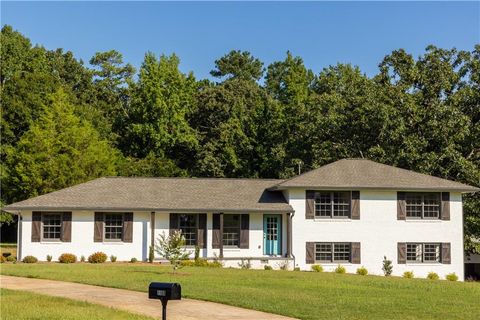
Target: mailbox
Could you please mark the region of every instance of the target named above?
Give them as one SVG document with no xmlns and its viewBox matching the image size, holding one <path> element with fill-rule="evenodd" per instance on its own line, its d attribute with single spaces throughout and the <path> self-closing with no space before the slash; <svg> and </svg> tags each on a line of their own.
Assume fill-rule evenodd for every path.
<svg viewBox="0 0 480 320">
<path fill-rule="evenodd" d="M 149 286 L 149 299 L 170 300 L 181 300 L 181 288 L 180 284 L 176 283 L 168 283 L 152 282 Z"/>
</svg>

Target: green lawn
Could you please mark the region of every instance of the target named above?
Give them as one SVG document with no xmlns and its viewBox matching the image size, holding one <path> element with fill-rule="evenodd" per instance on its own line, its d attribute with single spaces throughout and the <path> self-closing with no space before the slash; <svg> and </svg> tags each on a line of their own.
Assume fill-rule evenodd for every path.
<svg viewBox="0 0 480 320">
<path fill-rule="evenodd" d="M 1 268 L 1 274 L 63 280 L 105 286 L 145 291 L 151 281 L 179 282 L 182 286 L 182 292 L 184 297 L 201 299 L 307 319 L 476 319 L 480 313 L 480 285 L 476 283 L 465 283 L 416 279 L 389 278 L 374 276 L 342 275 L 325 273 L 202 268 L 182 268 L 177 275 L 171 275 L 170 268 L 157 265 L 105 264 L 95 265 L 80 263 L 69 265 L 55 263 L 45 264 L 4 264 Z"/>
<path fill-rule="evenodd" d="M 138 315 L 93 304 L 67 299 L 42 295 L 21 291 L 0 289 L 1 301 L 1 320 L 36 319 L 80 320 L 103 319 L 126 319 L 147 320 L 152 318 Z"/>
</svg>

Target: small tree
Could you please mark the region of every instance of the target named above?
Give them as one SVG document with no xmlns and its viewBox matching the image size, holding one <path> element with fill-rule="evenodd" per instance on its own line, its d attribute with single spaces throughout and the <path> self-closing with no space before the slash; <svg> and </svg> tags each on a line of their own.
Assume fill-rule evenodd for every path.
<svg viewBox="0 0 480 320">
<path fill-rule="evenodd" d="M 385 276 L 390 276 L 392 274 L 393 268 L 392 261 L 387 259 L 385 255 L 384 257 L 382 269 L 383 271 Z"/>
<path fill-rule="evenodd" d="M 181 233 L 181 231 L 176 231 L 171 235 L 167 237 L 164 232 L 160 236 L 156 241 L 155 247 L 155 251 L 162 257 L 168 260 L 171 264 L 174 272 L 181 267 L 180 261 L 188 258 L 189 254 L 184 248 L 185 244 L 185 239 Z"/>
</svg>

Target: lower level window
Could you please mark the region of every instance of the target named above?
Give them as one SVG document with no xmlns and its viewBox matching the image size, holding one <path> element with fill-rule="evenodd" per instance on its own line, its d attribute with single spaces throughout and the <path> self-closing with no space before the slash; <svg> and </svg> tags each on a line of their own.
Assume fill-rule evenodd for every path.
<svg viewBox="0 0 480 320">
<path fill-rule="evenodd" d="M 240 215 L 236 214 L 225 214 L 223 218 L 223 246 L 239 246 L 240 228 Z"/>
<path fill-rule="evenodd" d="M 319 262 L 351 262 L 351 243 L 315 243 L 315 260 Z"/>
<path fill-rule="evenodd" d="M 180 214 L 179 217 L 179 230 L 180 228 L 182 234 L 185 239 L 185 244 L 188 246 L 193 246 L 197 245 L 197 219 L 198 215 L 194 214 Z"/>
<path fill-rule="evenodd" d="M 61 214 L 43 214 L 42 216 L 43 228 L 43 239 L 48 240 L 60 240 L 61 236 L 61 223 L 62 221 Z"/>
<path fill-rule="evenodd" d="M 121 213 L 113 213 L 109 214 L 105 214 L 105 239 L 108 240 L 122 240 L 123 236 L 123 214 Z"/>
<path fill-rule="evenodd" d="M 441 262 L 441 247 L 440 243 L 407 243 L 407 262 L 415 262 L 419 263 L 426 262 Z"/>
</svg>

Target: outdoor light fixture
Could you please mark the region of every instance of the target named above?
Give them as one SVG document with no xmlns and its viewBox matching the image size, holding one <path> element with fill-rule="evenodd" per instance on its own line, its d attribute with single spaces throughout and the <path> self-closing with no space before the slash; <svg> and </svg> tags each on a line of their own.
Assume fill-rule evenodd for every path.
<svg viewBox="0 0 480 320">
<path fill-rule="evenodd" d="M 162 320 L 166 320 L 166 307 L 169 300 L 181 300 L 181 285 L 177 283 L 168 283 L 152 282 L 149 286 L 149 299 L 159 299 L 162 304 Z"/>
</svg>

